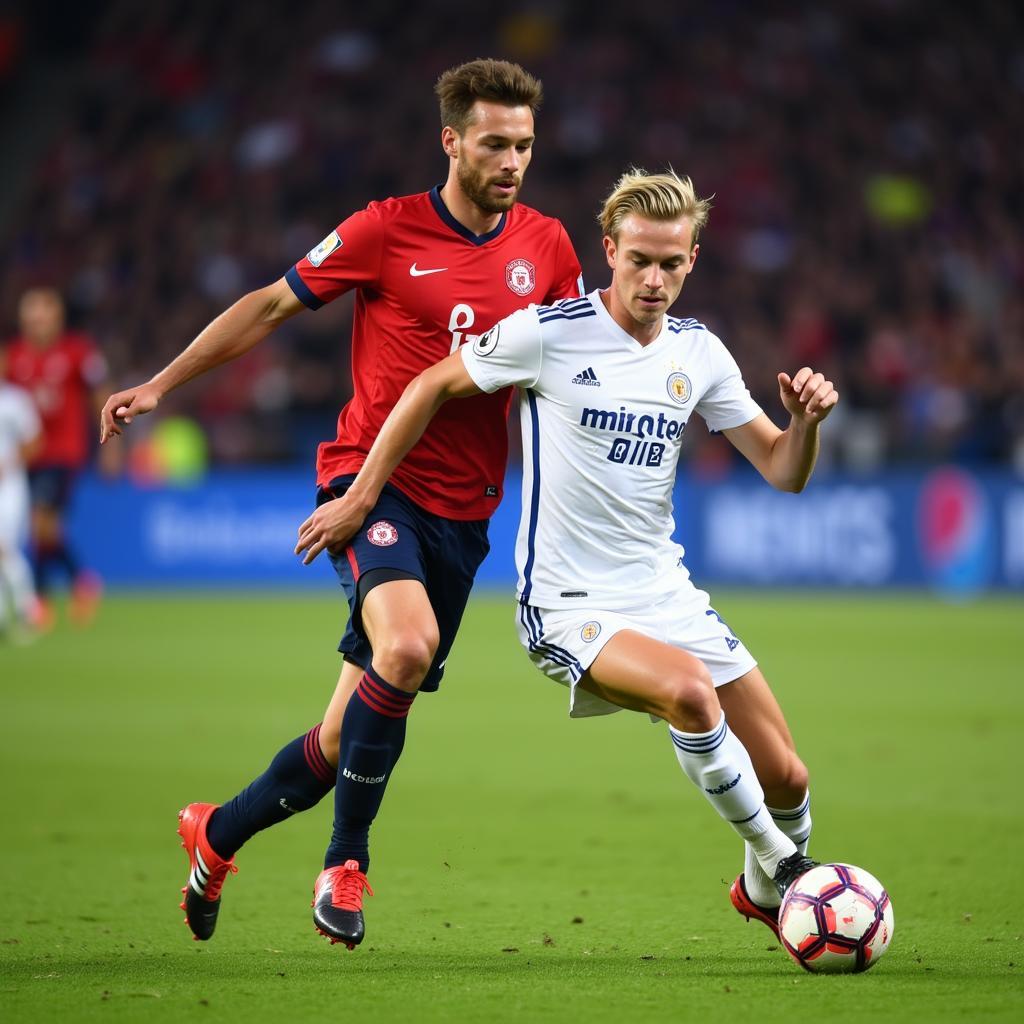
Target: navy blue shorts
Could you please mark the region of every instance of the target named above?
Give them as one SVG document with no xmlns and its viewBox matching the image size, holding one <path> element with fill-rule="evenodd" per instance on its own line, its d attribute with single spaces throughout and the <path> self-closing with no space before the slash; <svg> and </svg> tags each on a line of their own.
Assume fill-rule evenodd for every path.
<svg viewBox="0 0 1024 1024">
<path fill-rule="evenodd" d="M 62 513 L 69 504 L 77 471 L 69 466 L 48 466 L 29 470 L 28 478 L 32 506 L 42 506 Z"/>
<path fill-rule="evenodd" d="M 439 628 L 439 644 L 434 660 L 421 686 L 422 691 L 436 691 L 464 612 L 477 570 L 489 550 L 487 535 L 488 520 L 457 521 L 429 513 L 392 485 L 386 484 L 376 505 L 344 550 L 329 557 L 349 601 L 350 617 L 338 650 L 349 660 L 366 669 L 372 659 L 372 649 L 362 628 L 359 604 L 365 595 L 358 584 L 361 577 L 374 570 L 390 570 L 419 580 L 424 585 Z M 317 491 L 317 506 L 344 494 L 354 479 L 354 474 L 333 479 L 329 488 Z"/>
</svg>

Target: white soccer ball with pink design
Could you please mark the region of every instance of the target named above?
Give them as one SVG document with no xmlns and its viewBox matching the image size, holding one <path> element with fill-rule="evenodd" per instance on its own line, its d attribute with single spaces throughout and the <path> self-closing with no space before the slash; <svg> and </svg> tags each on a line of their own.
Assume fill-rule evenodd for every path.
<svg viewBox="0 0 1024 1024">
<path fill-rule="evenodd" d="M 784 894 L 779 917 L 780 937 L 788 953 L 806 970 L 817 973 L 851 973 L 865 971 L 879 960 L 891 942 L 894 925 L 892 904 L 885 889 L 875 877 L 860 867 L 836 862 L 817 866 L 799 877 Z"/>
</svg>

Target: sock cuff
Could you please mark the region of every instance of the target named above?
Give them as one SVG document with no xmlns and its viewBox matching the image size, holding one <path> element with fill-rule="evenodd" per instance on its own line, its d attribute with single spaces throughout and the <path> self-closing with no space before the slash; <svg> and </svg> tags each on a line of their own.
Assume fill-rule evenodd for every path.
<svg viewBox="0 0 1024 1024">
<path fill-rule="evenodd" d="M 336 782 L 337 769 L 333 767 L 323 754 L 319 742 L 319 735 L 322 723 L 319 723 L 304 736 L 303 743 L 303 752 L 307 765 L 316 777 L 324 783 L 332 783 Z"/>
<path fill-rule="evenodd" d="M 355 692 L 373 711 L 391 718 L 403 718 L 407 716 L 416 693 L 409 693 L 393 686 L 381 678 L 372 668 L 368 666 Z"/>
<path fill-rule="evenodd" d="M 778 821 L 796 821 L 802 818 L 809 813 L 810 799 L 808 791 L 803 800 L 798 807 L 791 809 L 781 809 L 769 807 L 767 808 L 772 818 Z"/>
<path fill-rule="evenodd" d="M 724 742 L 728 734 L 728 729 L 723 711 L 717 727 L 706 733 L 689 733 L 680 731 L 669 725 L 669 733 L 673 743 L 677 748 L 685 753 L 705 755 L 713 752 Z"/>
</svg>

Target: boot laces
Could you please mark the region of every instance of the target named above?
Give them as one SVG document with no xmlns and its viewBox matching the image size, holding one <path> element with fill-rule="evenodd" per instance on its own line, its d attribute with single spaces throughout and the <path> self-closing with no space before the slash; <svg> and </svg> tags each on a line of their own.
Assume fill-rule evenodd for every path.
<svg viewBox="0 0 1024 1024">
<path fill-rule="evenodd" d="M 206 887 L 205 898 L 211 902 L 218 899 L 228 874 L 238 874 L 238 869 L 233 858 L 228 861 L 223 861 L 218 865 L 210 870 L 209 879 Z"/>
<path fill-rule="evenodd" d="M 370 896 L 374 895 L 365 875 L 359 868 L 357 860 L 349 860 L 343 865 L 328 870 L 332 892 L 331 905 L 336 908 L 354 911 L 362 910 L 362 894 L 364 889 Z"/>
</svg>

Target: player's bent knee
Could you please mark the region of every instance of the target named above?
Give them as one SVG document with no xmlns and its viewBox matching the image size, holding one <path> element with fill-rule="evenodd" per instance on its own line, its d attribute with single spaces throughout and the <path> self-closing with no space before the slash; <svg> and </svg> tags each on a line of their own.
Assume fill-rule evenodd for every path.
<svg viewBox="0 0 1024 1024">
<path fill-rule="evenodd" d="M 710 675 L 702 664 L 698 663 L 699 667 L 692 671 L 684 670 L 666 681 L 666 691 L 664 699 L 664 717 L 674 726 L 688 732 L 706 732 L 714 728 L 719 722 L 721 711 Z"/>
<path fill-rule="evenodd" d="M 417 690 L 429 670 L 435 656 L 439 640 L 438 635 L 410 632 L 386 638 L 374 644 L 373 667 L 386 681 L 395 687 L 413 692 Z"/>
</svg>

